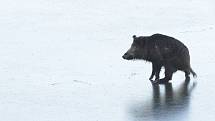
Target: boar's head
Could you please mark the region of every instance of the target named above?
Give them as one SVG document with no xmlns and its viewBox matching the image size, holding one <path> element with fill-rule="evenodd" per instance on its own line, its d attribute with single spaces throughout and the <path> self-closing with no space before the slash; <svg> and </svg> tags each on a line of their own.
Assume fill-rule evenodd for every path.
<svg viewBox="0 0 215 121">
<path fill-rule="evenodd" d="M 147 54 L 145 46 L 146 44 L 146 38 L 141 36 L 142 37 L 136 37 L 136 35 L 133 35 L 133 42 L 130 48 L 122 57 L 122 58 L 127 60 L 138 59 L 142 59 L 146 58 L 146 54 Z"/>
</svg>

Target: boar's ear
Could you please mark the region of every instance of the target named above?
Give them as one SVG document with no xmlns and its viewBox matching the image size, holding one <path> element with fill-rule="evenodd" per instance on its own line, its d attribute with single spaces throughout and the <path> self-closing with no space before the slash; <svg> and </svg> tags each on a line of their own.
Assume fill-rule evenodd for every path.
<svg viewBox="0 0 215 121">
<path fill-rule="evenodd" d="M 133 39 L 136 39 L 137 38 L 136 35 L 133 35 Z"/>
</svg>

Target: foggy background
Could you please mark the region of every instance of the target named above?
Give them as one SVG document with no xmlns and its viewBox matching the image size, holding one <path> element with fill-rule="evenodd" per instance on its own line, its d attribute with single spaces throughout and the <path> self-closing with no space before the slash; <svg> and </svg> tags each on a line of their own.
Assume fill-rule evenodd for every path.
<svg viewBox="0 0 215 121">
<path fill-rule="evenodd" d="M 215 118 L 214 87 L 215 87 L 214 78 L 215 56 L 214 52 L 215 42 L 215 9 L 213 0 L 116 0 L 49 0 L 8 0 L 6 1 L 0 1 L 0 82 L 0 113 L 2 121 L 146 121 L 196 121 L 211 120 Z M 191 65 L 198 76 L 196 79 L 191 78 L 191 82 L 188 84 L 184 83 L 184 73 L 180 72 L 175 73 L 171 84 L 156 86 L 152 86 L 148 79 L 151 72 L 151 64 L 143 61 L 126 61 L 121 58 L 130 46 L 132 42 L 132 35 L 143 36 L 148 36 L 155 33 L 160 33 L 175 37 L 184 43 L 189 48 L 191 57 Z"/>
</svg>

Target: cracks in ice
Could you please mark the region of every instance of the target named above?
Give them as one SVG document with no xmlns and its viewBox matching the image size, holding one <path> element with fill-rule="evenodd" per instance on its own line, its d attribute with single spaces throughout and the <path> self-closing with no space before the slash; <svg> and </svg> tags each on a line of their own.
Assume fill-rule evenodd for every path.
<svg viewBox="0 0 215 121">
<path fill-rule="evenodd" d="M 91 83 L 79 80 L 73 80 L 73 82 L 79 83 L 83 84 L 92 85 Z"/>
<path fill-rule="evenodd" d="M 73 82 L 87 85 L 93 85 L 91 83 L 79 80 L 75 80 L 77 79 L 71 81 Z M 63 83 L 55 82 L 57 83 L 53 83 L 49 85 L 55 86 Z"/>
</svg>

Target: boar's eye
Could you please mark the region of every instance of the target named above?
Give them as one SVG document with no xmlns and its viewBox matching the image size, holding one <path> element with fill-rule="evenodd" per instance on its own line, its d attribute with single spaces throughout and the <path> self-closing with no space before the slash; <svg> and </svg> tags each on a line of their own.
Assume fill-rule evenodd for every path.
<svg viewBox="0 0 215 121">
<path fill-rule="evenodd" d="M 140 43 L 141 40 L 137 38 L 135 39 L 134 39 L 133 43 L 137 44 L 135 45 L 140 45 L 141 41 Z"/>
<path fill-rule="evenodd" d="M 132 44 L 133 49 L 134 48 L 139 48 L 140 45 L 138 44 L 140 43 L 134 42 Z"/>
<path fill-rule="evenodd" d="M 135 39 L 134 39 L 133 43 L 138 46 L 143 46 L 145 43 L 145 39 L 143 37 L 139 37 Z"/>
</svg>

